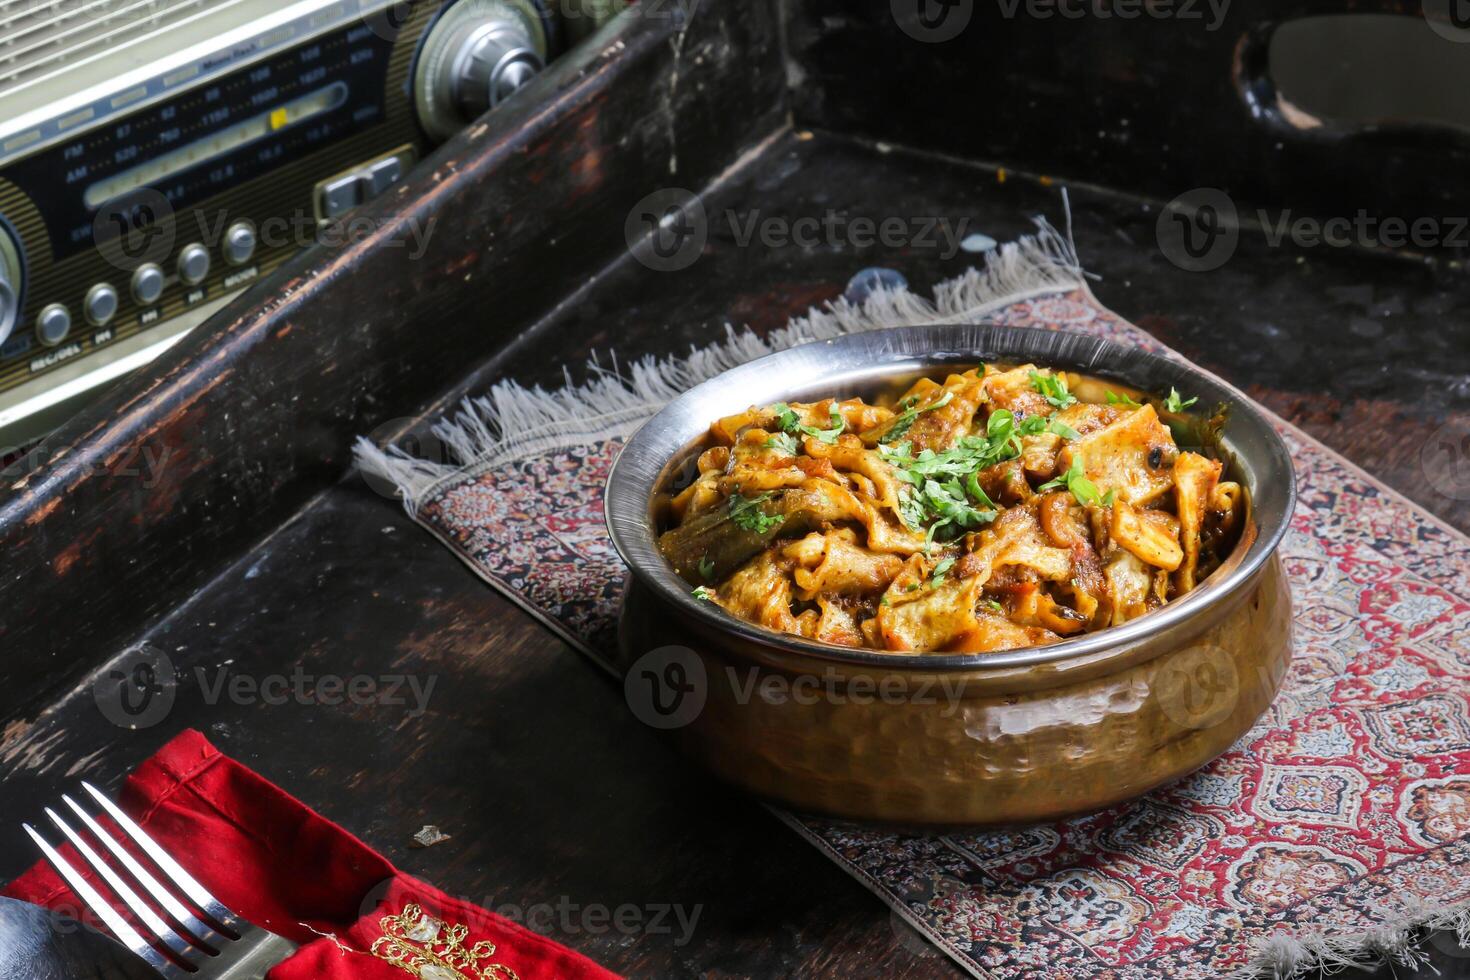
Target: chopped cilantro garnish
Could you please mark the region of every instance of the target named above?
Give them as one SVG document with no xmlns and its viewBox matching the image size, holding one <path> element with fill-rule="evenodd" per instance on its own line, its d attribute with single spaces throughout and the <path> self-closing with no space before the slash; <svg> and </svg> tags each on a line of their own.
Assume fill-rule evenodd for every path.
<svg viewBox="0 0 1470 980">
<path fill-rule="evenodd" d="M 1068 487 L 1079 502 L 1085 505 L 1101 504 L 1102 499 L 1100 493 L 1094 484 L 1086 476 L 1069 481 Z"/>
<path fill-rule="evenodd" d="M 1036 488 L 1036 493 L 1044 493 L 1065 488 L 1072 473 L 1078 471 L 1081 463 L 1080 458 L 1074 455 L 1073 461 L 1068 472 L 1049 481 Z"/>
<path fill-rule="evenodd" d="M 965 491 L 957 479 L 941 483 L 934 480 L 925 481 L 923 496 L 932 510 L 943 518 L 964 527 L 971 527 L 992 521 L 996 515 L 992 510 L 978 509 L 970 504 Z M 981 490 L 982 504 L 988 505 L 992 504 Z"/>
<path fill-rule="evenodd" d="M 967 499 L 965 490 L 956 478 L 942 482 L 930 479 L 925 481 L 919 495 L 926 512 L 940 518 L 928 526 L 925 545 L 926 552 L 939 531 L 944 528 L 970 529 L 992 521 L 999 515 L 995 509 L 974 507 Z M 985 504 L 990 503 L 987 497 Z"/>
<path fill-rule="evenodd" d="M 927 518 L 927 514 L 917 490 L 911 487 L 901 487 L 898 494 L 898 511 L 901 521 L 912 530 L 922 529 Z"/>
<path fill-rule="evenodd" d="M 979 470 L 970 472 L 966 477 L 964 486 L 969 497 L 977 503 L 989 508 L 994 508 L 994 504 L 979 482 Z"/>
<path fill-rule="evenodd" d="M 1065 474 L 1037 488 L 1038 493 L 1065 488 L 1070 491 L 1080 504 L 1087 505 L 1102 503 L 1103 499 L 1096 486 L 1086 477 L 1084 464 L 1080 454 L 1074 454 L 1071 465 Z"/>
<path fill-rule="evenodd" d="M 916 407 L 917 398 L 911 397 L 900 403 L 900 412 L 891 423 L 888 429 L 879 439 L 879 444 L 890 444 L 903 437 L 914 424 L 919 415 L 939 409 L 950 403 L 953 398 L 953 390 L 947 390 L 930 405 L 920 408 Z"/>
<path fill-rule="evenodd" d="M 986 425 L 986 435 L 992 442 L 1005 440 L 1009 438 L 1015 429 L 1015 416 L 1009 409 L 996 409 L 990 416 Z"/>
<path fill-rule="evenodd" d="M 907 592 L 911 592 L 915 591 L 921 587 L 920 583 L 914 582 L 907 586 L 905 590 Z"/>
<path fill-rule="evenodd" d="M 764 493 L 754 497 L 748 498 L 736 492 L 729 497 L 729 509 L 731 518 L 737 526 L 744 530 L 760 534 L 764 534 L 785 521 L 784 515 L 768 515 L 759 506 L 771 497 L 770 493 Z"/>
<path fill-rule="evenodd" d="M 932 587 L 937 588 L 943 584 L 947 572 L 952 568 L 955 563 L 956 559 L 952 557 L 948 557 L 938 562 L 934 567 L 931 573 L 931 583 Z"/>
<path fill-rule="evenodd" d="M 1107 403 L 1111 405 L 1117 405 L 1129 408 L 1142 408 L 1141 404 L 1136 401 L 1127 395 L 1108 390 L 1106 394 Z"/>
<path fill-rule="evenodd" d="M 1186 400 L 1182 399 L 1176 388 L 1171 386 L 1170 392 L 1164 403 L 1165 410 L 1176 415 L 1183 412 L 1198 401 L 1198 396 Z"/>
<path fill-rule="evenodd" d="M 834 444 L 845 429 L 845 421 L 837 405 L 833 403 L 830 407 L 830 412 L 829 416 L 832 424 L 831 428 L 824 430 L 811 427 L 803 427 L 803 431 L 825 443 Z"/>
<path fill-rule="evenodd" d="M 1102 499 L 1102 505 L 1106 507 L 1110 507 L 1114 504 L 1116 497 L 1116 489 L 1109 489 Z"/>
<path fill-rule="evenodd" d="M 1022 432 L 1018 430 L 1014 414 L 1007 409 L 998 409 L 992 413 L 987 423 L 986 436 L 989 441 L 989 454 L 995 457 L 995 461 L 1000 461 L 1002 456 L 1009 458 L 1020 455 L 1022 449 L 1021 440 Z"/>
<path fill-rule="evenodd" d="M 715 571 L 715 564 L 706 556 L 700 558 L 697 564 L 697 569 L 702 577 L 707 581 L 713 580 Z"/>
<path fill-rule="evenodd" d="M 1081 437 L 1080 433 L 1066 424 L 1054 418 L 1040 415 L 1027 416 L 1015 429 L 1022 436 L 1031 436 L 1049 432 L 1067 439 L 1075 440 Z"/>
<path fill-rule="evenodd" d="M 1034 389 L 1043 395 L 1048 403 L 1059 409 L 1063 409 L 1075 403 L 1076 399 L 1069 391 L 1065 381 L 1059 374 L 1043 375 L 1036 371 L 1030 371 L 1029 376 Z"/>
<path fill-rule="evenodd" d="M 1048 418 L 1041 415 L 1031 415 L 1023 419 L 1016 430 L 1023 436 L 1036 435 L 1048 430 Z"/>
<path fill-rule="evenodd" d="M 845 421 L 836 403 L 834 401 L 829 408 L 829 415 L 832 425 L 831 429 L 824 429 L 814 426 L 803 424 L 796 412 L 785 403 L 776 403 L 770 406 L 776 417 L 777 421 L 784 433 L 791 437 L 801 434 L 812 436 L 827 444 L 835 443 L 845 427 Z"/>
<path fill-rule="evenodd" d="M 892 605 L 887 594 L 886 593 L 879 599 L 879 603 L 881 606 L 888 607 Z"/>
<path fill-rule="evenodd" d="M 1003 615 L 1005 612 L 1005 607 L 998 601 L 994 599 L 986 600 L 990 608 L 994 611 Z"/>
<path fill-rule="evenodd" d="M 987 423 L 986 435 L 963 436 L 955 446 L 941 452 L 926 449 L 914 456 L 910 443 L 878 447 L 880 455 L 895 468 L 895 475 L 907 484 L 899 493 L 899 517 L 910 530 L 926 529 L 926 548 L 941 530 L 948 529 L 946 536 L 994 521 L 999 510 L 979 483 L 979 471 L 1020 456 L 1021 442 L 1012 413 L 1002 409 L 993 413 Z"/>
<path fill-rule="evenodd" d="M 715 591 L 707 586 L 699 586 L 692 590 L 692 596 L 703 601 L 714 601 L 716 597 Z"/>
<path fill-rule="evenodd" d="M 916 456 L 894 450 L 884 454 L 885 459 L 898 469 L 898 478 L 919 487 L 926 479 L 945 478 L 963 478 L 971 473 L 1014 458 L 1020 454 L 1019 440 L 1008 432 L 998 441 L 978 436 L 964 436 L 956 446 L 938 453 L 925 449 Z"/>
<path fill-rule="evenodd" d="M 782 453 L 793 457 L 797 455 L 799 451 L 797 440 L 793 435 L 785 432 L 780 432 L 771 436 L 765 443 L 765 448 L 775 449 Z"/>
</svg>

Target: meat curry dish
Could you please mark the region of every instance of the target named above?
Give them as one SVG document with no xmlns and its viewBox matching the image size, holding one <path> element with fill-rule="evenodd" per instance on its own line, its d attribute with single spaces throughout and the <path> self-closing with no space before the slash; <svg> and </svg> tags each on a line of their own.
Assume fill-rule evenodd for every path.
<svg viewBox="0 0 1470 980">
<path fill-rule="evenodd" d="M 896 397 L 763 405 L 714 422 L 685 484 L 661 494 L 654 510 L 664 526 L 659 549 L 699 597 L 748 622 L 815 641 L 899 653 L 996 651 L 1047 644 L 1130 621 L 1191 592 L 1228 554 L 1246 522 L 1246 495 L 1207 444 L 1225 420 L 1224 405 L 1205 421 L 1187 411 L 1195 403 L 1176 392 L 1157 399 L 1103 380 L 1026 365 L 984 365 L 939 379 L 921 378 Z"/>
</svg>

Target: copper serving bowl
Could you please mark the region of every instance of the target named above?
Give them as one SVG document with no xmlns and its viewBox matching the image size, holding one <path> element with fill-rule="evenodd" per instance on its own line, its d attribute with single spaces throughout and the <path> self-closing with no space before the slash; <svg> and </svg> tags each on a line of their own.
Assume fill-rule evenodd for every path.
<svg viewBox="0 0 1470 980">
<path fill-rule="evenodd" d="M 633 437 L 612 469 L 605 498 L 612 541 L 633 572 L 620 626 L 620 658 L 631 703 L 647 721 L 674 731 L 685 750 L 724 779 L 764 798 L 807 812 L 902 826 L 976 826 L 1048 820 L 1104 808 L 1184 776 L 1220 754 L 1260 718 L 1277 691 L 1291 657 L 1291 603 L 1277 551 L 1296 501 L 1292 463 L 1283 441 L 1241 392 L 1178 361 L 1074 333 L 972 325 L 942 325 L 875 331 L 793 348 L 732 369 L 673 400 Z M 1192 592 L 1132 622 L 1047 646 L 991 653 L 901 655 L 833 646 L 763 629 L 695 598 L 657 550 L 653 497 L 697 453 L 711 421 L 758 404 L 867 394 L 895 376 L 960 369 L 982 362 L 1026 363 L 1082 372 L 1149 392 L 1186 391 L 1205 405 L 1232 405 L 1222 444 L 1229 474 L 1246 485 L 1250 506 L 1245 531 L 1230 558 Z"/>
</svg>

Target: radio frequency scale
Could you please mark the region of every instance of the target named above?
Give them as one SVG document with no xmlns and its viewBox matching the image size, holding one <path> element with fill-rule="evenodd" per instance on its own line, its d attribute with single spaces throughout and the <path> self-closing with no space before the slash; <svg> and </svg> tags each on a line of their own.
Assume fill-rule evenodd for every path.
<svg viewBox="0 0 1470 980">
<path fill-rule="evenodd" d="M 85 393 L 151 359 L 256 279 L 348 220 L 352 208 L 394 185 L 421 156 L 529 81 L 562 47 L 563 25 L 540 0 L 298 0 L 106 0 L 100 3 L 0 2 L 0 445 L 14 447 L 43 433 Z M 594 17 L 606 20 L 615 5 L 603 4 Z"/>
</svg>

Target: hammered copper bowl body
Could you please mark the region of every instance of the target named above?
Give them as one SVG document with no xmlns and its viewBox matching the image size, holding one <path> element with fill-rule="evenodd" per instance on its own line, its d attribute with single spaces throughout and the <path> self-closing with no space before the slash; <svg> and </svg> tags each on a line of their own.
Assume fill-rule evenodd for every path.
<svg viewBox="0 0 1470 980">
<path fill-rule="evenodd" d="M 1054 819 L 1104 808 L 1186 775 L 1222 753 L 1267 710 L 1292 656 L 1290 598 L 1276 551 L 1296 501 L 1291 460 L 1282 440 L 1240 392 L 1177 361 L 1081 335 L 1031 329 L 946 325 L 876 331 L 798 347 L 737 367 L 687 392 L 656 415 L 629 442 L 609 475 L 606 516 L 615 545 L 633 572 L 620 626 L 620 657 L 632 698 L 647 682 L 663 719 L 686 751 L 722 778 L 761 797 L 804 811 L 899 826 L 980 826 Z M 658 552 L 651 500 L 695 451 L 711 421 L 754 405 L 870 393 L 886 378 L 971 366 L 982 361 L 1038 364 L 1077 371 L 1159 393 L 1176 386 L 1206 406 L 1225 401 L 1233 407 L 1223 446 L 1251 499 L 1251 522 L 1231 558 L 1192 593 L 1130 623 L 1049 646 L 984 654 L 899 655 L 831 646 L 765 630 L 694 598 Z"/>
</svg>

